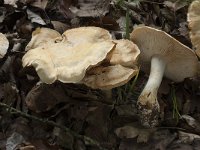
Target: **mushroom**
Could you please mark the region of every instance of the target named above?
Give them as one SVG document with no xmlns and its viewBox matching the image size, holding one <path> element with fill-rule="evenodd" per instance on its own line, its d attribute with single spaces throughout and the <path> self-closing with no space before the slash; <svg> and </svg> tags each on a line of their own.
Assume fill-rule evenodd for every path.
<svg viewBox="0 0 200 150">
<path fill-rule="evenodd" d="M 84 77 L 87 70 L 97 65 L 105 59 L 110 51 L 112 51 L 116 44 L 111 40 L 111 36 L 108 31 L 97 27 L 81 27 L 79 28 L 73 29 L 66 31 L 62 36 L 62 41 L 60 37 L 58 42 L 56 38 L 50 39 L 54 42 L 47 42 L 43 45 L 38 44 L 45 40 L 38 37 L 38 42 L 36 37 L 35 42 L 37 46 L 32 46 L 35 48 L 29 50 L 22 58 L 23 64 L 24 67 L 29 66 L 34 66 L 37 73 L 42 81 L 48 84 L 50 84 L 57 80 L 66 83 L 77 83 L 81 81 Z"/>
<path fill-rule="evenodd" d="M 31 40 L 28 44 L 25 49 L 27 52 L 29 49 L 33 49 L 41 46 L 48 45 L 50 43 L 54 43 L 56 38 L 60 38 L 59 37 L 61 38 L 61 34 L 58 32 L 52 29 L 46 28 L 37 28 L 36 30 L 32 32 L 32 36 Z"/>
<path fill-rule="evenodd" d="M 200 58 L 200 25 L 199 27 L 200 23 L 200 1 L 198 0 L 196 0 L 192 2 L 188 10 L 187 20 L 188 20 L 190 31 L 190 37 L 193 45 L 196 49 L 196 53 Z"/>
<path fill-rule="evenodd" d="M 112 99 L 112 93 L 111 89 L 117 87 L 121 86 L 125 84 L 134 76 L 138 73 L 137 61 L 140 53 L 140 51 L 137 46 L 132 42 L 128 40 L 112 40 L 116 43 L 116 47 L 111 51 L 107 57 L 105 62 L 97 66 L 92 68 L 87 71 L 86 75 L 82 81 L 82 83 L 83 83 L 90 87 L 94 89 L 99 89 L 103 90 L 105 94 L 107 99 Z"/>
<path fill-rule="evenodd" d="M 0 58 L 3 58 L 7 52 L 7 50 L 9 46 L 9 42 L 5 35 L 1 33 L 0 34 Z"/>
<path fill-rule="evenodd" d="M 184 80 L 184 78 L 191 77 L 197 75 L 198 69 L 198 60 L 194 52 L 189 48 L 182 44 L 171 36 L 165 32 L 160 30 L 145 26 L 142 27 L 138 27 L 132 31 L 131 35 L 131 39 L 139 48 L 141 52 L 139 60 L 142 66 L 140 68 L 147 72 L 147 68 L 150 68 L 150 73 L 149 78 L 140 96 L 139 96 L 137 104 L 141 119 L 141 122 L 144 127 L 154 127 L 158 124 L 158 120 L 160 109 L 160 107 L 157 99 L 157 95 L 158 89 L 162 81 L 163 76 L 164 76 L 176 82 L 180 82 Z"/>
</svg>

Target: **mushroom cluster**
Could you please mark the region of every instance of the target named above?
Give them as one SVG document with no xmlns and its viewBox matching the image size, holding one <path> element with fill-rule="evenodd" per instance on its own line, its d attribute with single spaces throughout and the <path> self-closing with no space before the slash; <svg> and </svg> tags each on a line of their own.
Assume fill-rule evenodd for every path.
<svg viewBox="0 0 200 150">
<path fill-rule="evenodd" d="M 35 30 L 32 34 L 32 38 L 30 42 L 26 48 L 27 52 L 22 59 L 24 67 L 29 66 L 33 66 L 41 80 L 43 82 L 50 84 L 58 80 L 64 83 L 81 83 L 85 84 L 90 87 L 97 89 L 110 89 L 124 84 L 130 80 L 133 76 L 137 74 L 138 70 L 137 65 L 137 59 L 140 52 L 137 46 L 132 42 L 128 40 L 113 40 L 110 33 L 106 30 L 98 27 L 81 27 L 72 29 L 65 31 L 61 36 L 58 32 L 51 29 L 43 28 L 39 28 Z"/>
<path fill-rule="evenodd" d="M 158 120 L 160 108 L 157 98 L 157 92 L 160 85 L 162 81 L 163 76 L 164 76 L 176 82 L 180 82 L 184 80 L 184 78 L 196 76 L 198 72 L 198 60 L 194 52 L 188 47 L 179 42 L 171 36 L 163 31 L 149 27 L 145 26 L 141 27 L 138 27 L 132 31 L 131 35 L 131 39 L 139 48 L 141 52 L 139 60 L 141 64 L 141 69 L 148 72 L 150 67 L 150 73 L 149 78 L 141 94 L 138 99 L 137 103 L 140 115 L 142 125 L 146 127 L 154 127 L 158 124 Z"/>
</svg>

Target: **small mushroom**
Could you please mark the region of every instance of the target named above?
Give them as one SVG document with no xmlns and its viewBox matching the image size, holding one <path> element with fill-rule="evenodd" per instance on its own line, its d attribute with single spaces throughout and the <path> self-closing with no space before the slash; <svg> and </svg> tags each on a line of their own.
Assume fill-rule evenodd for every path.
<svg viewBox="0 0 200 150">
<path fill-rule="evenodd" d="M 142 125 L 146 127 L 154 127 L 158 124 L 158 120 L 160 108 L 157 98 L 157 92 L 160 85 L 162 81 L 163 76 L 164 76 L 176 82 L 180 82 L 184 80 L 184 78 L 196 76 L 198 71 L 198 60 L 194 52 L 189 48 L 179 42 L 171 36 L 163 31 L 149 27 L 145 26 L 143 27 L 139 27 L 133 30 L 131 34 L 131 39 L 139 48 L 141 52 L 139 60 L 142 66 L 140 68 L 147 72 L 147 68 L 150 68 L 150 73 L 149 78 L 141 94 L 138 99 L 137 103 L 141 119 Z"/>
<path fill-rule="evenodd" d="M 9 42 L 5 35 L 1 33 L 0 34 L 0 58 L 3 58 L 7 52 L 7 50 L 9 46 Z"/>
<path fill-rule="evenodd" d="M 62 35 L 63 39 L 59 41 L 55 42 L 47 42 L 46 44 L 37 46 L 33 49 L 31 49 L 24 55 L 22 59 L 24 68 L 26 66 L 34 66 L 37 73 L 42 81 L 49 84 L 54 82 L 56 80 L 66 83 L 78 83 L 84 78 L 85 74 L 88 69 L 97 65 L 105 59 L 110 51 L 112 51 L 116 44 L 111 40 L 111 36 L 108 31 L 97 27 L 79 27 L 81 28 L 72 29 L 67 31 Z M 41 40 L 38 36 L 38 42 L 36 38 L 36 43 L 40 43 L 43 39 Z M 83 30 L 85 32 L 78 32 Z"/>
<path fill-rule="evenodd" d="M 196 49 L 196 53 L 200 58 L 200 0 L 196 0 L 192 2 L 188 10 L 188 16 L 187 14 L 188 18 L 187 19 L 189 24 L 190 32 L 190 37 L 193 45 Z"/>
<path fill-rule="evenodd" d="M 52 29 L 46 28 L 37 28 L 36 30 L 32 32 L 32 36 L 31 40 L 28 44 L 25 49 L 27 52 L 29 49 L 33 49 L 38 47 L 43 46 L 46 44 L 48 45 L 49 43 L 53 43 L 57 40 L 55 39 L 60 37 L 61 39 L 61 34 L 58 32 Z"/>
</svg>

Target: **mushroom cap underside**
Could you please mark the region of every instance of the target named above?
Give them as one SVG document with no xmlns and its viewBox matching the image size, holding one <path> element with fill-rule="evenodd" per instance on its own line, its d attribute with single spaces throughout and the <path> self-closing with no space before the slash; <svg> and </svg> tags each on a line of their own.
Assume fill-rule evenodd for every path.
<svg viewBox="0 0 200 150">
<path fill-rule="evenodd" d="M 103 90 L 111 89 L 116 87 L 121 86 L 125 84 L 134 76 L 139 72 L 138 67 L 136 66 L 133 68 L 128 68 L 118 64 L 118 65 L 109 66 L 103 67 L 105 66 L 99 66 L 92 68 L 89 70 L 88 70 L 86 75 L 82 81 L 82 83 L 83 83 L 90 87 L 94 89 L 105 89 Z"/>
<path fill-rule="evenodd" d="M 139 60 L 141 63 L 143 68 L 150 68 L 150 64 L 152 56 L 162 57 L 162 59 L 164 59 L 166 63 L 166 67 L 165 71 L 164 76 L 176 82 L 180 82 L 185 79 L 183 78 L 190 77 L 197 75 L 198 69 L 198 60 L 194 52 L 188 47 L 184 45 L 171 36 L 165 32 L 160 30 L 145 26 L 141 27 L 139 27 L 133 30 L 131 34 L 131 39 L 139 48 L 141 52 Z"/>
</svg>

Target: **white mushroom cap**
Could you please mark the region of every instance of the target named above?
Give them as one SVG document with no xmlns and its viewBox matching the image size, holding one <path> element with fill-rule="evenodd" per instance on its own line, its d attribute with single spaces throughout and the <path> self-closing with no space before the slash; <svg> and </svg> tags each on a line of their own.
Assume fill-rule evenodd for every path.
<svg viewBox="0 0 200 150">
<path fill-rule="evenodd" d="M 140 60 L 142 64 L 142 67 L 146 67 L 150 68 L 150 62 L 152 57 L 157 55 L 163 59 L 166 63 L 166 68 L 164 74 L 164 76 L 176 82 L 180 82 L 181 81 L 185 79 L 183 78 L 191 77 L 197 75 L 198 67 L 198 60 L 194 52 L 189 48 L 178 41 L 168 34 L 163 31 L 149 27 L 145 26 L 143 27 L 139 27 L 133 30 L 133 31 L 130 36 L 132 41 L 138 46 L 141 52 L 140 56 Z"/>
<path fill-rule="evenodd" d="M 36 48 L 40 46 L 44 46 L 46 44 L 50 43 L 54 43 L 56 39 L 60 37 L 61 39 L 61 34 L 58 32 L 52 29 L 46 28 L 37 28 L 36 30 L 32 32 L 32 36 L 31 40 L 28 44 L 25 49 L 27 52 L 27 50 Z"/>
<path fill-rule="evenodd" d="M 86 75 L 82 81 L 82 83 L 83 83 L 90 87 L 94 89 L 102 89 L 106 90 L 114 88 L 125 84 L 134 76 L 138 73 L 138 69 L 135 65 L 135 68 L 127 68 L 122 66 L 118 64 L 118 65 L 104 67 L 102 66 L 98 66 L 89 70 Z"/>
<path fill-rule="evenodd" d="M 110 40 L 111 36 L 106 30 L 99 28 L 95 28 L 95 29 L 88 27 L 90 29 L 84 30 L 85 32 L 80 35 L 80 28 L 73 29 L 69 31 L 71 34 L 67 34 L 63 36 L 63 40 L 56 43 L 49 43 L 34 49 L 30 49 L 24 56 L 22 59 L 24 68 L 26 66 L 34 66 L 41 80 L 42 81 L 49 84 L 54 82 L 56 80 L 66 83 L 76 83 L 82 80 L 85 76 L 86 70 L 97 65 L 105 59 L 110 51 L 114 48 L 115 44 Z M 105 30 L 107 32 L 101 32 Z M 82 34 L 86 34 L 83 37 Z M 102 35 L 105 33 L 107 35 Z M 105 37 L 110 37 L 106 39 Z M 101 36 L 98 34 L 101 33 Z M 90 37 L 92 34 L 92 38 Z"/>
<path fill-rule="evenodd" d="M 190 33 L 190 37 L 193 45 L 196 49 L 196 51 L 195 51 L 200 58 L 200 1 L 198 0 L 196 0 L 192 2 L 188 10 L 188 16 L 187 14 L 188 18 L 187 19 L 189 24 L 189 28 L 191 29 Z"/>
</svg>

